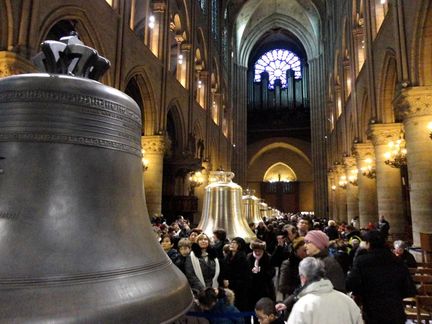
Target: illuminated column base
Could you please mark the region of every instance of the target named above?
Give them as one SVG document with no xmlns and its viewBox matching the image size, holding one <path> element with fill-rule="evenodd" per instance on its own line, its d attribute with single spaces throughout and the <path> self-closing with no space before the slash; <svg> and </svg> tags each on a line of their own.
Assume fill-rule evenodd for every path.
<svg viewBox="0 0 432 324">
<path fill-rule="evenodd" d="M 427 126 L 432 120 L 432 86 L 426 87 L 421 87 L 405 88 L 401 89 L 395 101 L 395 106 L 400 118 L 403 119 L 407 152 L 407 162 L 409 178 L 410 192 L 410 199 L 412 223 L 414 245 L 420 246 L 420 232 L 432 233 L 432 201 L 431 197 L 432 193 L 432 144 Z"/>
<path fill-rule="evenodd" d="M 359 210 L 359 216 L 360 228 L 366 228 L 369 222 L 376 224 L 378 220 L 377 207 L 377 196 L 376 181 L 374 178 L 370 178 L 359 173 L 358 178 L 358 188 Z M 361 167 L 365 164 L 365 160 L 369 158 L 374 159 L 374 153 L 372 144 L 368 143 L 358 143 L 354 145 L 356 157 L 357 166 Z"/>
<path fill-rule="evenodd" d="M 148 169 L 142 171 L 144 172 L 143 177 L 147 207 L 150 217 L 156 214 L 161 215 L 162 193 L 163 165 L 163 161 L 165 145 L 165 141 L 163 136 L 142 136 L 142 146 L 145 151 L 144 156 L 148 161 Z"/>
<path fill-rule="evenodd" d="M 403 200 L 400 169 L 391 167 L 385 164 L 385 153 L 389 150 L 388 142 L 398 140 L 402 131 L 402 124 L 398 123 L 390 124 L 374 124 L 370 125 L 369 134 L 371 135 L 374 146 L 376 161 L 376 173 L 378 214 L 383 215 L 390 224 L 390 233 L 397 237 L 402 237 L 406 230 L 405 208 Z"/>
<path fill-rule="evenodd" d="M 346 192 L 347 198 L 347 218 L 349 224 L 354 218 L 355 219 L 359 217 L 359 211 L 358 188 L 358 175 L 355 157 L 350 156 L 344 158 L 344 163 L 346 167 L 346 171 L 348 183 Z"/>
<path fill-rule="evenodd" d="M 340 222 L 347 222 L 347 204 L 346 185 L 345 188 L 344 188 L 339 185 L 339 181 L 342 176 L 345 176 L 345 168 L 341 165 L 337 165 L 335 168 L 336 172 L 337 182 L 336 194 L 337 216 L 337 221 Z"/>
</svg>

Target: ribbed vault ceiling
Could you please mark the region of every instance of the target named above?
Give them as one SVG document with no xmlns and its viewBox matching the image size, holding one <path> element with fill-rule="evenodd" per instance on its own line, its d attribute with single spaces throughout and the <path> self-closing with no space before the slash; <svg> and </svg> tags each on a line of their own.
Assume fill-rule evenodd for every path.
<svg viewBox="0 0 432 324">
<path fill-rule="evenodd" d="M 317 56 L 320 50 L 320 33 L 322 17 L 324 13 L 324 0 L 249 0 L 238 6 L 239 11 L 236 19 L 235 30 L 237 38 L 237 45 L 238 60 L 240 64 L 247 66 L 249 58 L 253 49 L 258 41 L 262 42 L 265 35 L 271 30 L 284 29 L 293 34 L 301 43 L 309 59 Z"/>
</svg>

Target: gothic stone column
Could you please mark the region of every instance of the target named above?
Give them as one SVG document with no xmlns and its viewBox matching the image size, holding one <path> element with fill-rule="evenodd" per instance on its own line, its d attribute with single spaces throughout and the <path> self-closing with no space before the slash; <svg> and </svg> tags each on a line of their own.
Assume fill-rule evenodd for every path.
<svg viewBox="0 0 432 324">
<path fill-rule="evenodd" d="M 378 220 L 377 207 L 377 195 L 376 182 L 374 178 L 370 178 L 359 173 L 358 178 L 358 188 L 359 210 L 359 214 L 360 228 L 365 228 L 370 221 L 375 224 Z M 364 166 L 367 158 L 375 159 L 374 154 L 373 145 L 370 143 L 358 143 L 354 145 L 354 149 L 356 158 L 357 166 L 360 168 Z"/>
<path fill-rule="evenodd" d="M 359 217 L 359 210 L 358 187 L 358 179 L 356 162 L 355 157 L 349 156 L 344 158 L 344 163 L 346 171 L 347 180 L 348 182 L 346 192 L 347 190 L 347 216 L 348 224 L 351 220 Z M 350 180 L 352 176 L 353 177 L 351 182 Z"/>
<path fill-rule="evenodd" d="M 165 147 L 165 141 L 163 136 L 142 136 L 142 147 L 145 151 L 144 156 L 149 161 L 148 168 L 144 173 L 143 177 L 144 181 L 145 194 L 147 206 L 150 217 L 155 214 L 161 215 L 162 188 L 163 168 L 163 159 Z"/>
<path fill-rule="evenodd" d="M 337 180 L 336 189 L 336 194 L 337 216 L 337 220 L 340 222 L 347 222 L 347 198 L 346 187 L 342 187 L 338 184 L 342 176 L 345 176 L 345 170 L 344 166 L 339 164 L 335 167 L 336 171 Z"/>
<path fill-rule="evenodd" d="M 336 219 L 337 214 L 336 201 L 336 196 L 337 182 L 336 175 L 334 169 L 330 168 L 328 172 L 328 191 L 329 211 L 329 219 L 337 220 Z"/>
<path fill-rule="evenodd" d="M 391 227 L 390 232 L 396 237 L 403 237 L 406 227 L 406 222 L 404 212 L 404 206 L 402 194 L 402 188 L 400 170 L 385 164 L 386 159 L 384 155 L 388 148 L 388 142 L 398 140 L 402 131 L 402 124 L 398 123 L 391 123 L 389 124 L 371 124 L 368 131 L 369 135 L 373 142 L 376 161 L 377 205 L 378 203 L 378 214 L 384 216 L 389 222 Z"/>
<path fill-rule="evenodd" d="M 426 86 L 420 87 L 402 88 L 396 97 L 394 102 L 398 115 L 403 121 L 407 152 L 407 164 L 409 177 L 411 210 L 414 245 L 420 245 L 419 232 L 432 232 L 432 144 L 427 127 L 428 123 L 432 121 L 432 86 Z"/>
</svg>

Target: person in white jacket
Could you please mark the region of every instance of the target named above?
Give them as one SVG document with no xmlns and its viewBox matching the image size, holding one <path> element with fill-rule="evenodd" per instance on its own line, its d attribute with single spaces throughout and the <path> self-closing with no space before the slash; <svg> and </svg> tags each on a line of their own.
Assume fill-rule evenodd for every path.
<svg viewBox="0 0 432 324">
<path fill-rule="evenodd" d="M 299 267 L 299 272 L 301 283 L 303 287 L 302 291 L 298 294 L 298 299 L 293 308 L 288 319 L 288 324 L 332 324 L 336 323 L 353 324 L 359 324 L 363 323 L 360 309 L 350 297 L 334 289 L 331 281 L 325 278 L 325 272 L 324 263 L 319 259 L 311 257 L 307 257 L 300 262 Z"/>
</svg>

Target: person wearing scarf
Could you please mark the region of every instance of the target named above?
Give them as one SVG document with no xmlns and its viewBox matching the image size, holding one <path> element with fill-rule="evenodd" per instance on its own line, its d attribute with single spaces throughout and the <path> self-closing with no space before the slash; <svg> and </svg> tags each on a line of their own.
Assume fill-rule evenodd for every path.
<svg viewBox="0 0 432 324">
<path fill-rule="evenodd" d="M 249 310 L 253 311 L 255 307 L 256 302 L 263 297 L 268 297 L 274 301 L 275 299 L 275 288 L 273 282 L 273 278 L 275 274 L 275 269 L 271 263 L 270 256 L 266 251 L 266 243 L 258 239 L 252 241 L 250 245 L 252 252 L 248 254 L 247 259 L 249 267 L 250 284 L 249 287 Z"/>
<path fill-rule="evenodd" d="M 192 243 L 192 250 L 185 263 L 185 273 L 191 287 L 194 292 L 199 292 L 208 287 L 218 288 L 218 279 L 220 271 L 220 266 L 215 251 L 210 246 L 210 241 L 207 235 L 202 232 L 196 239 L 196 243 Z"/>
</svg>

